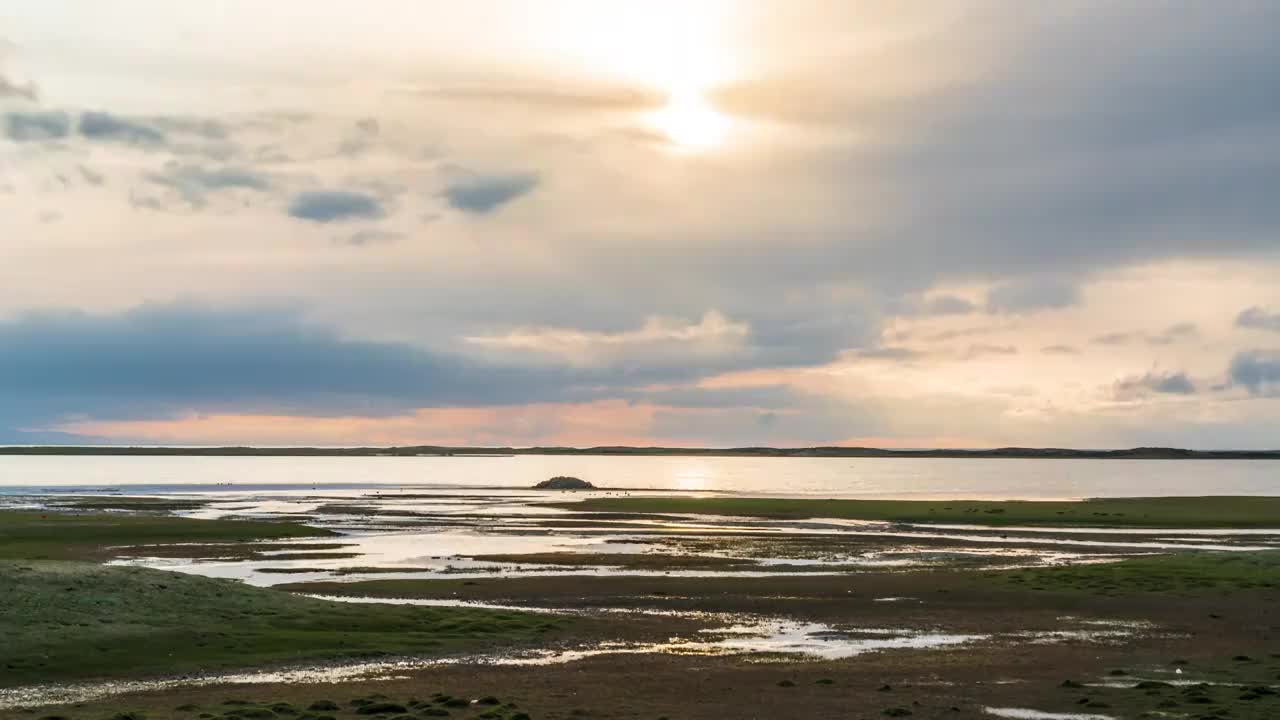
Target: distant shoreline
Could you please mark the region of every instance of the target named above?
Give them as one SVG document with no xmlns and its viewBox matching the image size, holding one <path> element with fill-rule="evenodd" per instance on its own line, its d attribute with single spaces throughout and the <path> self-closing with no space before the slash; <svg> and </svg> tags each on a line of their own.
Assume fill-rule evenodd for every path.
<svg viewBox="0 0 1280 720">
<path fill-rule="evenodd" d="M 0 455 L 89 456 L 164 456 L 251 457 L 289 456 L 302 457 L 484 457 L 525 455 L 642 457 L 647 456 L 875 458 L 1029 459 L 1113 459 L 1220 460 L 1225 459 L 1280 460 L 1280 451 L 1191 450 L 1176 448 L 1146 447 L 1110 450 L 1093 450 L 1013 447 L 969 450 L 945 449 L 900 450 L 857 447 L 830 447 L 782 448 L 756 447 L 732 448 L 605 447 L 580 448 L 554 447 L 525 448 L 420 446 L 327 448 L 305 447 L 137 447 L 115 446 L 0 446 Z"/>
</svg>

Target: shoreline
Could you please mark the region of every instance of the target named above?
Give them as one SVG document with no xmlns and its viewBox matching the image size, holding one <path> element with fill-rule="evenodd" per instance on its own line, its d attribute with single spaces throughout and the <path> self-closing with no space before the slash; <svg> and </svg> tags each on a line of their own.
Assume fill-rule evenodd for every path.
<svg viewBox="0 0 1280 720">
<path fill-rule="evenodd" d="M 0 456 L 183 456 L 206 457 L 380 457 L 403 458 L 465 457 L 566 456 L 645 457 L 864 458 L 963 459 L 1086 459 L 1137 460 L 1280 460 L 1280 450 L 1196 450 L 1180 448 L 1146 447 L 1119 449 L 1025 448 L 1017 447 L 973 449 L 896 449 L 832 446 L 788 448 L 760 447 L 728 448 L 632 447 L 594 447 L 588 448 L 554 447 L 515 448 L 509 447 L 457 447 L 424 445 L 419 446 L 365 447 L 248 447 L 56 446 L 0 446 Z"/>
</svg>

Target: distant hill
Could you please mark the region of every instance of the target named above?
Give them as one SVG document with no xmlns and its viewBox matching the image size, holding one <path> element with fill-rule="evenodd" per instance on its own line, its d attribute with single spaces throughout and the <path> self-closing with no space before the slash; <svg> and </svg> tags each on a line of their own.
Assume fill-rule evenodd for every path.
<svg viewBox="0 0 1280 720">
<path fill-rule="evenodd" d="M 304 447 L 136 447 L 114 446 L 0 446 L 0 455 L 102 455 L 125 456 L 388 456 L 401 457 L 434 456 L 582 455 L 601 456 L 699 456 L 754 457 L 911 458 L 994 458 L 1131 459 L 1280 459 L 1280 450 L 1264 451 L 1200 450 L 1154 447 L 1108 450 L 1012 447 L 968 450 L 946 449 L 918 449 L 906 450 L 836 446 L 793 448 L 752 447 L 732 448 L 684 448 L 605 446 L 586 448 L 558 447 L 534 447 L 530 448 L 421 446 L 326 448 Z"/>
</svg>

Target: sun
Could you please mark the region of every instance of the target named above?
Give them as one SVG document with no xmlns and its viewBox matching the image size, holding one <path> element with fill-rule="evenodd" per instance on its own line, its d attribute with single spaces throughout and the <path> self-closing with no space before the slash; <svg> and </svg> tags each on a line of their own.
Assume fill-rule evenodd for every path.
<svg viewBox="0 0 1280 720">
<path fill-rule="evenodd" d="M 677 88 L 670 91 L 667 104 L 652 115 L 652 124 L 675 145 L 686 150 L 696 151 L 713 149 L 724 142 L 729 123 L 727 118 L 708 103 L 702 93 L 695 88 Z"/>
</svg>

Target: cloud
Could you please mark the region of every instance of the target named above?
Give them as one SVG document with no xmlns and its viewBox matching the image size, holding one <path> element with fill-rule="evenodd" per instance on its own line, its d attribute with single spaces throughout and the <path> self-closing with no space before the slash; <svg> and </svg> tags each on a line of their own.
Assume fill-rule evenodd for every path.
<svg viewBox="0 0 1280 720">
<path fill-rule="evenodd" d="M 37 86 L 31 82 L 24 84 L 17 83 L 4 75 L 0 73 L 0 98 L 9 97 L 16 97 L 34 101 L 38 100 L 39 94 Z"/>
<path fill-rule="evenodd" d="M 225 190 L 240 189 L 265 192 L 273 185 L 267 176 L 259 172 L 245 168 L 225 167 L 210 169 L 193 165 L 172 164 L 163 171 L 149 175 L 149 179 L 154 183 L 172 189 L 188 204 L 194 207 L 204 206 L 208 194 Z"/>
<path fill-rule="evenodd" d="M 1078 290 L 1075 285 L 1061 280 L 1045 279 L 1027 279 L 1004 283 L 992 288 L 988 293 L 986 305 L 989 312 L 1013 314 L 1062 309 L 1077 304 L 1080 299 Z"/>
<path fill-rule="evenodd" d="M 1280 313 L 1270 311 L 1258 306 L 1254 306 L 1241 311 L 1234 320 L 1237 327 L 1275 332 L 1280 332 Z"/>
<path fill-rule="evenodd" d="M 716 395 L 709 396 L 706 403 L 673 404 L 662 406 L 654 413 L 650 432 L 659 442 L 715 446 L 793 446 L 811 444 L 837 444 L 848 438 L 883 428 L 873 408 L 847 405 L 822 396 L 795 391 L 771 390 L 767 388 L 738 388 L 720 390 L 727 403 L 719 404 Z M 729 401 L 736 394 L 740 404 Z"/>
<path fill-rule="evenodd" d="M 386 213 L 384 206 L 378 199 L 371 195 L 358 192 L 338 190 L 302 192 L 295 196 L 288 209 L 288 214 L 292 217 L 318 223 L 326 223 L 359 219 L 381 219 Z"/>
<path fill-rule="evenodd" d="M 659 107 L 665 100 L 658 94 L 635 88 L 561 87 L 531 82 L 517 85 L 496 83 L 434 88 L 419 91 L 423 97 L 452 101 L 507 105 L 519 105 L 538 109 L 579 112 L 584 111 L 638 111 Z"/>
<path fill-rule="evenodd" d="M 190 151 L 195 148 L 170 142 L 172 135 L 218 142 L 225 141 L 230 133 L 227 126 L 217 119 L 176 116 L 163 116 L 144 118 L 128 117 L 104 111 L 88 111 L 78 114 L 62 110 L 11 111 L 4 115 L 6 137 L 16 141 L 36 141 L 67 138 L 74 132 L 88 141 L 116 143 L 154 149 L 163 146 L 175 153 Z M 202 150 L 226 152 L 226 148 L 206 146 Z"/>
<path fill-rule="evenodd" d="M 1126 345 L 1141 335 L 1139 333 L 1129 332 L 1114 332 L 1107 333 L 1094 337 L 1091 342 L 1095 344 L 1109 346 L 1117 346 Z"/>
<path fill-rule="evenodd" d="M 596 332 L 563 328 L 538 327 L 520 328 L 501 335 L 466 337 L 465 342 L 475 347 L 507 354 L 537 353 L 579 366 L 629 365 L 633 366 L 680 365 L 697 360 L 723 361 L 746 353 L 751 331 L 747 324 L 730 320 L 718 311 L 707 311 L 695 324 L 676 318 L 650 317 L 637 329 L 614 332 Z"/>
<path fill-rule="evenodd" d="M 105 184 L 106 179 L 104 175 L 84 165 L 80 165 L 77 169 L 82 179 L 91 186 L 100 186 Z"/>
<path fill-rule="evenodd" d="M 730 408 L 779 409 L 793 407 L 797 401 L 797 392 L 786 384 L 736 387 L 696 387 L 651 391 L 634 391 L 621 395 L 632 400 L 667 407 L 690 408 Z"/>
<path fill-rule="evenodd" d="M 536 174 L 510 174 L 512 175 L 476 176 L 457 179 L 448 184 L 442 194 L 450 205 L 456 209 L 472 214 L 483 215 L 493 212 L 504 205 L 534 190 L 540 181 Z"/>
<path fill-rule="evenodd" d="M 923 314 L 936 316 L 968 314 L 974 312 L 979 308 L 970 300 L 952 295 L 938 295 L 926 299 L 922 304 L 920 309 Z"/>
<path fill-rule="evenodd" d="M 404 233 L 375 229 L 364 229 L 351 234 L 344 239 L 345 244 L 356 246 L 363 246 L 394 242 L 405 237 Z"/>
<path fill-rule="evenodd" d="M 67 138 L 71 129 L 71 121 L 67 113 L 56 111 L 33 111 L 29 112 L 12 112 L 5 114 L 5 134 L 9 139 L 20 142 L 34 142 Z"/>
<path fill-rule="evenodd" d="M 1080 353 L 1075 347 L 1061 344 L 1057 344 L 1055 345 L 1051 345 L 1041 348 L 1041 353 L 1048 355 L 1076 355 Z"/>
<path fill-rule="evenodd" d="M 1258 395 L 1268 391 L 1272 385 L 1280 383 L 1280 350 L 1251 350 L 1238 353 L 1233 357 L 1228 370 L 1228 376 L 1233 383 L 1247 388 L 1251 394 Z"/>
<path fill-rule="evenodd" d="M 864 358 L 903 361 L 915 359 L 921 357 L 922 353 L 909 348 L 888 346 L 881 347 L 860 349 L 856 351 L 856 356 Z"/>
<path fill-rule="evenodd" d="M 75 141 L 7 148 L 0 188 L 1 215 L 31 240 L 0 258 L 7 313 L 45 301 L 113 308 L 186 290 L 200 297 L 293 297 L 308 314 L 367 337 L 412 338 L 443 347 L 462 338 L 532 334 L 541 350 L 467 343 L 458 349 L 498 362 L 573 366 L 581 378 L 626 368 L 638 378 L 749 369 L 841 364 L 831 390 L 854 392 L 876 383 L 948 392 L 970 368 L 918 367 L 907 348 L 875 348 L 880 337 L 954 362 L 971 342 L 1024 349 L 1023 356 L 983 360 L 1017 372 L 1001 383 L 1037 385 L 1045 403 L 1074 404 L 1078 388 L 1097 388 L 1119 377 L 1090 336 L 1125 335 L 1131 352 L 1177 341 L 1178 368 L 1223 370 L 1221 319 L 1268 295 L 1254 280 L 1280 258 L 1280 206 L 1269 197 L 1280 183 L 1280 106 L 1267 81 L 1280 60 L 1272 32 L 1280 11 L 1265 4 L 1207 4 L 1174 0 L 1171 11 L 1137 3 L 1091 3 L 1064 13 L 1051 2 L 952 15 L 929 6 L 912 32 L 884 32 L 873 10 L 859 9 L 869 23 L 842 22 L 855 4 L 819 3 L 776 28 L 740 81 L 795 69 L 795 80 L 746 111 L 778 119 L 764 128 L 745 120 L 720 150 L 676 155 L 619 138 L 620 115 L 653 98 L 629 97 L 626 89 L 504 79 L 426 90 L 431 102 L 386 93 L 336 104 L 325 69 L 306 64 L 297 48 L 279 48 L 280 73 L 230 65 L 204 52 L 175 63 L 150 42 L 117 49 L 122 61 L 95 65 L 102 42 L 74 53 L 38 36 L 39 55 L 66 72 L 101 78 L 101 96 L 140 98 L 153 108 L 191 107 L 190 89 L 248 70 L 257 91 L 220 95 L 224 116 L 186 121 L 124 115 L 129 108 L 109 105 L 110 118 L 163 134 L 159 150 L 144 156 L 89 144 L 136 142 L 137 134 L 121 130 L 80 138 L 76 111 L 60 127 L 0 120 L 10 139 Z M 296 209 L 332 244 L 381 242 L 392 223 L 338 220 L 395 214 L 398 221 L 443 211 L 431 241 L 338 252 L 353 268 L 333 267 L 334 254 L 291 243 L 253 243 L 256 234 L 288 237 Z M 708 307 L 749 330 L 685 340 L 636 337 L 651 317 L 695 328 Z M 428 43 L 434 51 L 385 77 L 457 78 L 465 61 L 456 49 Z M 363 210 L 287 207 L 300 188 L 360 190 L 370 201 Z M 482 177 L 438 174 L 443 166 L 538 171 L 514 198 Z M 165 200 L 214 206 L 176 218 L 128 212 L 127 199 L 148 202 L 147 190 Z M 111 192 L 56 193 L 82 162 L 110 175 Z M 892 40 L 872 42 L 813 42 L 819 28 L 867 27 Z M 1203 319 L 1204 343 L 1165 328 L 1189 302 Z M 455 222 L 462 213 L 497 213 L 526 194 L 518 223 Z M 493 61 L 495 69 L 546 68 L 519 42 Z M 925 336 L 983 321 L 995 330 L 933 348 Z M 254 185 L 219 173 L 271 167 L 271 208 Z M 1183 267 L 1196 274 L 1183 287 L 1208 289 L 1196 303 L 1161 279 Z M 235 29 L 256 19 L 236 11 L 209 31 L 257 41 Z M 1201 418 L 1230 415 L 1226 399 L 1205 391 Z M 338 157 L 333 149 L 352 137 L 371 149 L 358 157 Z M 113 282 L 91 271 L 110 260 L 124 265 Z M 371 50 L 372 36 L 343 36 L 354 51 Z M 295 120 L 268 120 L 265 107 L 280 104 Z M 914 340 L 891 340 L 886 325 L 910 328 Z M 55 226 L 37 224 L 53 206 L 64 216 Z M 147 173 L 172 171 L 171 184 L 157 187 Z M 353 128 L 364 114 L 376 114 L 380 124 Z M 800 42 L 812 65 L 793 65 Z M 981 387 L 959 387 L 977 404 Z M 1080 53 L 1096 41 L 1107 53 Z"/>
<path fill-rule="evenodd" d="M 164 133 L 169 133 L 194 136 L 213 141 L 228 139 L 232 131 L 225 122 L 214 118 L 181 116 L 160 116 L 146 120 L 147 126 Z"/>
<path fill-rule="evenodd" d="M 825 65 L 893 69 L 880 89 L 861 82 L 823 80 L 815 65 L 793 83 L 817 92 L 781 94 L 759 103 L 760 110 L 791 110 L 794 123 L 805 123 L 818 114 L 827 125 L 883 141 L 843 150 L 828 162 L 835 187 L 871 188 L 910 207 L 909 213 L 852 218 L 844 239 L 855 233 L 864 241 L 830 251 L 827 265 L 834 275 L 862 265 L 890 280 L 922 282 L 940 277 L 1005 278 L 1015 274 L 1050 273 L 1068 277 L 1175 258 L 1236 257 L 1276 251 L 1280 210 L 1266 189 L 1280 186 L 1280 165 L 1255 160 L 1280 154 L 1280 104 L 1264 80 L 1280 65 L 1280 48 L 1265 30 L 1280 20 L 1280 9 L 1264 4 L 1207 5 L 1177 1 L 1175 13 L 1156 5 L 1095 3 L 1077 13 L 1059 13 L 1051 2 L 1010 12 L 1001 2 L 893 46 L 887 57 L 861 57 L 856 50 L 834 52 Z M 1081 55 L 1082 43 L 1097 42 L 1117 52 Z"/>
<path fill-rule="evenodd" d="M 307 323 L 290 314 L 259 309 L 232 311 L 185 306 L 145 306 L 119 314 L 31 313 L 0 324 L 0 395 L 6 399 L 0 414 L 0 425 L 33 425 L 69 416 L 108 418 L 162 417 L 187 411 L 230 411 L 323 416 L 337 414 L 386 415 L 418 407 L 515 403 L 569 397 L 575 381 L 598 382 L 598 377 L 551 368 L 529 368 L 489 363 L 401 344 L 349 340 Z"/>
<path fill-rule="evenodd" d="M 1186 322 L 1180 322 L 1169 326 L 1159 333 L 1154 335 L 1148 334 L 1145 341 L 1152 345 L 1168 345 L 1182 340 L 1196 337 L 1199 333 L 1199 329 L 1194 323 Z"/>
<path fill-rule="evenodd" d="M 1018 350 L 1015 346 L 1007 345 L 981 344 L 972 344 L 962 353 L 962 359 L 969 360 L 987 356 L 1009 356 L 1018 354 Z"/>
<path fill-rule="evenodd" d="M 1166 373 L 1151 371 L 1139 376 L 1130 376 L 1116 381 L 1113 386 L 1113 395 L 1118 400 L 1134 400 L 1143 398 L 1153 394 L 1192 395 L 1197 394 L 1197 388 L 1184 372 Z"/>
<path fill-rule="evenodd" d="M 7 97 L 15 97 L 35 102 L 39 99 L 39 90 L 34 82 L 23 83 L 15 80 L 5 71 L 6 56 L 14 49 L 12 44 L 0 36 L 0 99 Z"/>
<path fill-rule="evenodd" d="M 107 112 L 93 111 L 81 113 L 78 129 L 81 135 L 90 140 L 103 140 L 120 142 L 132 145 L 151 146 L 163 144 L 166 138 L 163 132 L 143 122 L 118 116 Z"/>
<path fill-rule="evenodd" d="M 654 383 L 694 381 L 715 371 L 715 336 L 737 333 L 734 324 L 710 314 L 699 323 L 681 327 L 657 322 L 629 334 L 586 338 L 588 342 L 616 346 L 613 366 L 586 367 L 531 361 L 527 353 L 490 359 L 427 349 L 412 344 L 349 339 L 289 312 L 267 308 L 221 309 L 191 305 L 147 305 L 116 314 L 94 315 L 78 312 L 30 312 L 0 324 L 0 437 L 10 438 L 20 430 L 56 430 L 70 421 L 166 421 L 193 413 L 304 417 L 396 417 L 425 408 L 475 408 L 540 403 L 577 403 L 613 399 L 684 408 L 728 408 L 739 402 L 755 408 L 784 405 L 788 391 L 781 387 L 655 389 Z"/>
<path fill-rule="evenodd" d="M 1171 325 L 1157 333 L 1153 333 L 1142 331 L 1118 332 L 1104 333 L 1093 338 L 1091 342 L 1098 345 L 1111 346 L 1121 346 L 1136 342 L 1143 341 L 1150 345 L 1170 345 L 1183 340 L 1196 337 L 1199 333 L 1199 328 L 1193 323 L 1182 322 Z"/>
</svg>

